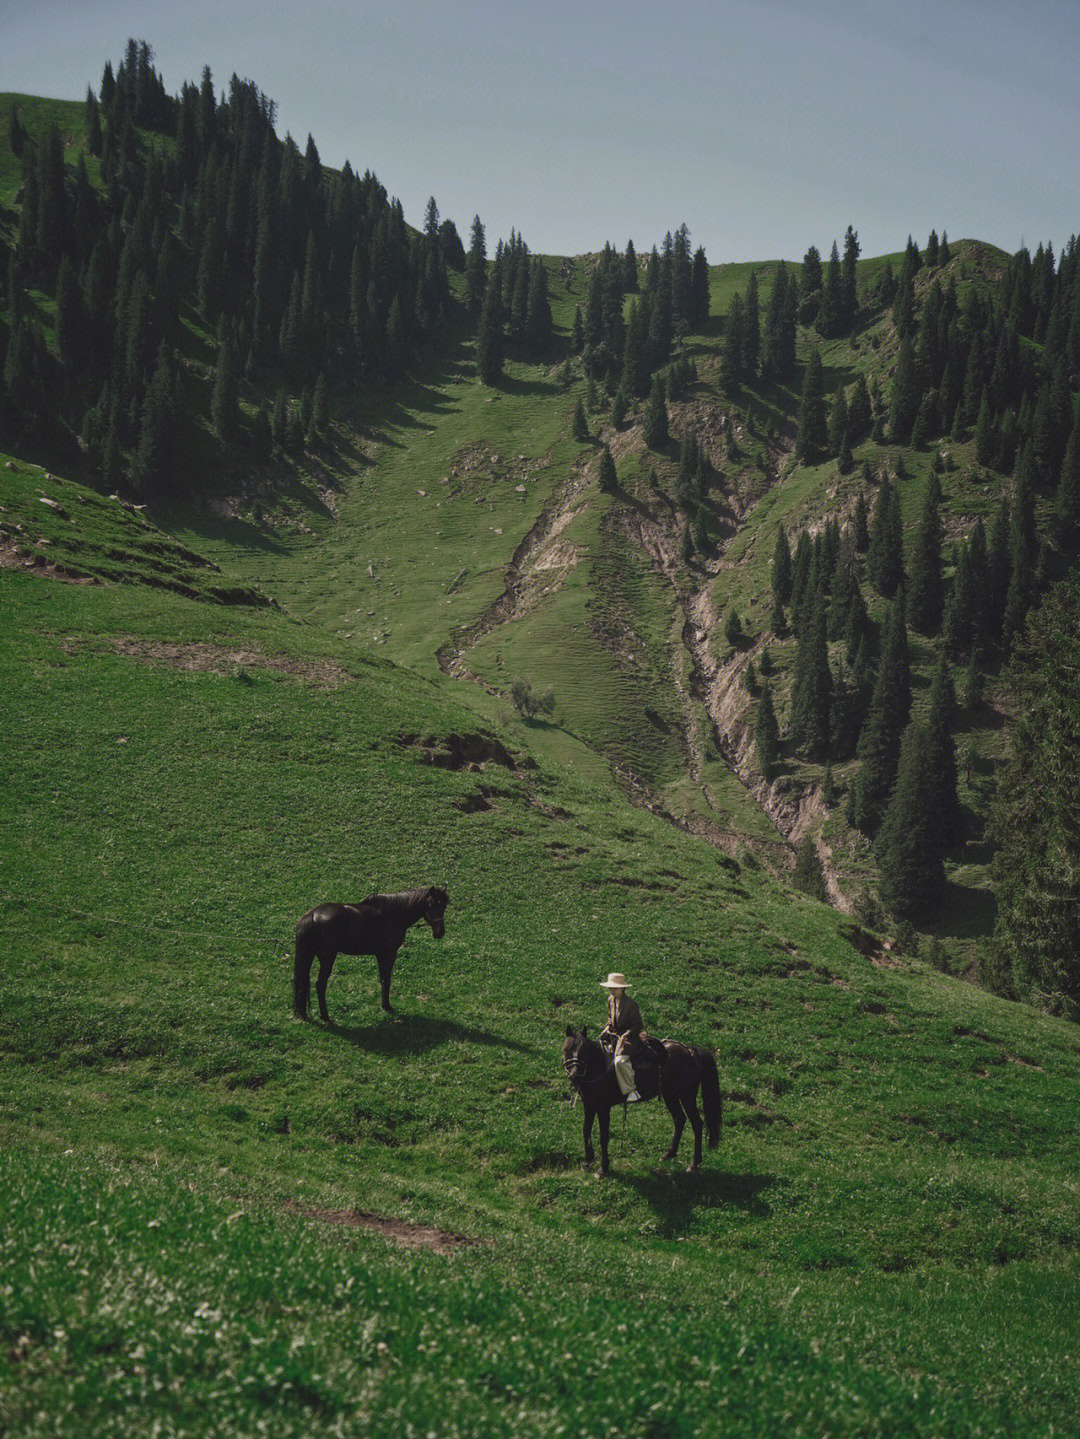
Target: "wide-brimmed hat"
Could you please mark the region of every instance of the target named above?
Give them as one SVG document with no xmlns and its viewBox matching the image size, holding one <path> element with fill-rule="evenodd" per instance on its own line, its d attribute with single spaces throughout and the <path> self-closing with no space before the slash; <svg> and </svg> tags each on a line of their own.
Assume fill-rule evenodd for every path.
<svg viewBox="0 0 1080 1439">
<path fill-rule="evenodd" d="M 630 987 L 630 983 L 623 974 L 616 972 L 609 972 L 607 980 L 599 982 L 601 987 L 610 988 L 625 988 Z"/>
</svg>

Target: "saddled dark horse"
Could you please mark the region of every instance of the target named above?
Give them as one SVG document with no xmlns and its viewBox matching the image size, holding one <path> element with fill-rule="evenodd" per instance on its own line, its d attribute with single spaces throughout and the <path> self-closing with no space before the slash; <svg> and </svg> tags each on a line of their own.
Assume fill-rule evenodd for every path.
<svg viewBox="0 0 1080 1439">
<path fill-rule="evenodd" d="M 310 994 L 310 973 L 314 959 L 320 960 L 316 988 L 321 1018 L 327 1023 L 326 989 L 337 955 L 371 954 L 377 958 L 380 979 L 382 1009 L 390 1012 L 390 983 L 396 957 L 410 926 L 421 919 L 429 922 L 434 938 L 441 938 L 445 931 L 444 915 L 450 899 L 445 888 L 431 887 L 389 894 L 372 894 L 357 904 L 325 903 L 303 915 L 296 926 L 294 969 L 294 1012 L 306 1020 Z"/>
<path fill-rule="evenodd" d="M 715 1058 L 708 1048 L 671 1041 L 662 1041 L 663 1058 L 659 1060 L 659 1082 L 652 1090 L 664 1099 L 675 1126 L 672 1142 L 662 1159 L 676 1159 L 687 1117 L 694 1131 L 694 1154 L 689 1170 L 696 1170 L 702 1162 L 703 1120 L 696 1103 L 700 1090 L 710 1149 L 717 1147 L 721 1133 L 722 1104 Z M 608 1145 L 611 1108 L 626 1103 L 603 1045 L 587 1035 L 587 1025 L 578 1031 L 568 1026 L 562 1054 L 565 1073 L 584 1103 L 583 1132 L 586 1164 L 591 1164 L 595 1157 L 592 1141 L 593 1118 L 599 1118 L 601 1154 L 600 1174 L 608 1173 Z"/>
</svg>

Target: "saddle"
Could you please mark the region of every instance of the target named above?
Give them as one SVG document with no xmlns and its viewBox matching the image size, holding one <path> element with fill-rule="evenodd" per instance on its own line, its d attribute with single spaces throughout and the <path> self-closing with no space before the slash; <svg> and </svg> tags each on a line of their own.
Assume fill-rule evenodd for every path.
<svg viewBox="0 0 1080 1439">
<path fill-rule="evenodd" d="M 628 1055 L 633 1067 L 635 1083 L 639 1094 L 643 1100 L 651 1099 L 660 1093 L 663 1066 L 667 1057 L 662 1042 L 642 1031 Z M 609 1067 L 613 1060 L 614 1046 L 609 1055 Z"/>
</svg>

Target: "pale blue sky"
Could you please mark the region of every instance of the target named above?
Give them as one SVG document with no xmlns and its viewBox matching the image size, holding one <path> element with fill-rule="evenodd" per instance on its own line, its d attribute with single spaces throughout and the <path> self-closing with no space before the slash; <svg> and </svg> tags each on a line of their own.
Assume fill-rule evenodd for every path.
<svg viewBox="0 0 1080 1439">
<path fill-rule="evenodd" d="M 867 255 L 902 247 L 909 231 L 923 244 L 931 226 L 1013 248 L 1051 238 L 1057 248 L 1080 227 L 1080 88 L 1080 0 L 880 3 L 876 0 L 537 0 L 457 0 L 453 3 L 324 0 L 278 7 L 250 1 L 0 0 L 0 89 L 79 98 L 131 34 L 150 41 L 170 92 L 209 63 L 220 90 L 233 71 L 254 81 L 278 104 L 279 132 L 315 137 L 324 163 L 374 169 L 416 224 L 430 193 L 466 238 L 478 210 L 492 240 L 516 225 L 534 251 L 577 253 L 631 238 L 641 250 L 684 220 L 712 262 L 801 255 L 811 242 L 824 251 L 853 222 Z"/>
</svg>

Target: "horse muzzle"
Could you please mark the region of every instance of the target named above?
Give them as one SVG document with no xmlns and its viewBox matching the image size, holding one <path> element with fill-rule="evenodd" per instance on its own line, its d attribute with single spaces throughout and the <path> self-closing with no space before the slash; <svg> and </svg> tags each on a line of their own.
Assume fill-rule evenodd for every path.
<svg viewBox="0 0 1080 1439">
<path fill-rule="evenodd" d="M 445 936 L 445 922 L 441 919 L 431 921 L 431 926 L 433 937 L 439 939 Z"/>
</svg>

